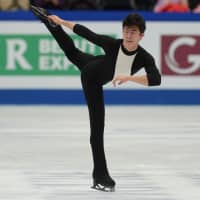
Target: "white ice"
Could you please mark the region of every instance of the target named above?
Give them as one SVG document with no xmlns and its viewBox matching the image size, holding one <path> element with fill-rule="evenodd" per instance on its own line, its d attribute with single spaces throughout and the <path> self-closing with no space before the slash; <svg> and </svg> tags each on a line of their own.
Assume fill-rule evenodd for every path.
<svg viewBox="0 0 200 200">
<path fill-rule="evenodd" d="M 117 183 L 116 192 L 112 193 L 106 193 L 90 189 L 92 182 L 91 176 L 92 166 L 91 152 L 89 142 L 89 123 L 87 109 L 85 106 L 0 106 L 0 200 L 96 200 L 100 199 L 119 200 L 200 200 L 200 107 L 196 106 L 191 107 L 177 106 L 153 106 L 106 106 L 105 147 L 108 165 L 111 174 Z"/>
</svg>

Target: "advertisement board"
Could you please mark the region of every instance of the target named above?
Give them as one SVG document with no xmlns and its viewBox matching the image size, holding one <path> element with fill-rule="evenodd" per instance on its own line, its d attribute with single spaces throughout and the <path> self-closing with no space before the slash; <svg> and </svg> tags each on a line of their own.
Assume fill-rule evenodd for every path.
<svg viewBox="0 0 200 200">
<path fill-rule="evenodd" d="M 0 20 L 0 75 L 0 89 L 5 90 L 19 90 L 23 89 L 46 90 L 81 90 L 80 73 L 76 67 L 68 60 L 56 42 L 43 24 L 36 20 L 21 20 L 17 21 L 9 20 L 10 21 Z M 146 91 L 144 90 L 172 91 L 185 90 L 190 91 L 195 90 L 199 96 L 200 82 L 200 28 L 198 20 L 185 21 L 167 20 L 162 21 L 156 20 L 151 21 L 147 19 L 147 29 L 143 38 L 139 44 L 152 54 L 155 59 L 158 68 L 162 75 L 162 84 L 158 87 L 147 87 L 130 82 L 114 88 L 110 82 L 103 87 L 111 91 L 124 90 L 130 91 L 139 90 Z M 120 20 L 96 21 L 76 20 L 76 22 L 86 26 L 93 31 L 100 34 L 105 34 L 115 38 L 122 38 L 122 24 Z M 67 29 L 63 27 L 67 34 L 71 36 L 74 41 L 76 46 L 83 51 L 95 55 L 99 55 L 104 54 L 103 50 L 99 47 L 91 43 Z M 141 70 L 137 74 L 145 74 L 145 70 Z"/>
</svg>

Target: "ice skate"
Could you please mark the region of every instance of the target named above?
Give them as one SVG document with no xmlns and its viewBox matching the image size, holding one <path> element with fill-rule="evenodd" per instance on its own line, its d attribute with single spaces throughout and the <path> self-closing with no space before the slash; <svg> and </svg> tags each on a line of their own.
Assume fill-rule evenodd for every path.
<svg viewBox="0 0 200 200">
<path fill-rule="evenodd" d="M 93 181 L 93 186 L 90 188 L 106 192 L 114 192 L 115 190 L 115 182 L 112 178 L 108 176 L 109 177 L 99 178 L 94 178 Z"/>
<path fill-rule="evenodd" d="M 34 14 L 35 14 L 37 18 L 39 18 L 42 22 L 47 23 L 51 26 L 53 27 L 57 27 L 58 25 L 48 18 L 48 15 L 51 15 L 48 11 L 42 8 L 31 5 L 31 9 Z"/>
</svg>

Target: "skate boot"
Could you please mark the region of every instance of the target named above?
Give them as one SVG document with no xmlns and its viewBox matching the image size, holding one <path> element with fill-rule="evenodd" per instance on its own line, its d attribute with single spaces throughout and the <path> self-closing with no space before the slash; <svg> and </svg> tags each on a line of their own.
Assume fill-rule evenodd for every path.
<svg viewBox="0 0 200 200">
<path fill-rule="evenodd" d="M 93 178 L 93 186 L 91 188 L 102 191 L 107 192 L 114 192 L 115 190 L 115 181 L 109 176 L 105 176 L 103 177 Z"/>
<path fill-rule="evenodd" d="M 31 9 L 32 11 L 38 19 L 40 19 L 42 22 L 47 23 L 51 26 L 55 28 L 55 27 L 59 26 L 47 17 L 49 16 L 47 15 L 51 15 L 48 11 L 42 8 L 31 5 Z"/>
</svg>

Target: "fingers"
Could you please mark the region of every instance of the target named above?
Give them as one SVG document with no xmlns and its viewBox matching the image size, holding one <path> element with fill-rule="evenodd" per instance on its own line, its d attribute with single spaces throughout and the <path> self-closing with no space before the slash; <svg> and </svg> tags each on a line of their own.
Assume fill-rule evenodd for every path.
<svg viewBox="0 0 200 200">
<path fill-rule="evenodd" d="M 51 16 L 48 16 L 48 19 L 56 23 L 55 20 L 54 16 L 53 15 L 49 15 Z"/>
<path fill-rule="evenodd" d="M 61 20 L 58 16 L 54 15 L 50 15 L 47 17 L 55 23 L 60 24 L 61 22 Z"/>
<path fill-rule="evenodd" d="M 52 20 L 55 18 L 55 15 L 49 15 L 48 18 Z"/>
<path fill-rule="evenodd" d="M 124 81 L 123 82 L 122 80 L 118 82 L 118 85 L 121 85 Z"/>
<path fill-rule="evenodd" d="M 112 82 L 114 87 L 116 87 L 116 85 L 120 85 L 125 81 L 118 79 L 120 78 L 115 78 L 115 80 L 114 78 Z"/>
<path fill-rule="evenodd" d="M 116 79 L 112 79 L 114 80 L 112 82 L 114 87 L 116 87 Z"/>
</svg>

